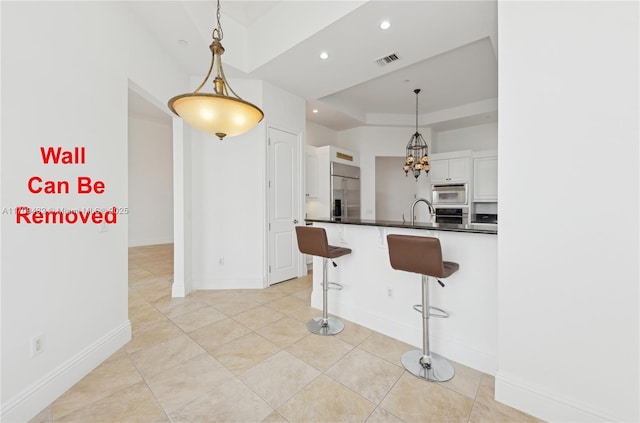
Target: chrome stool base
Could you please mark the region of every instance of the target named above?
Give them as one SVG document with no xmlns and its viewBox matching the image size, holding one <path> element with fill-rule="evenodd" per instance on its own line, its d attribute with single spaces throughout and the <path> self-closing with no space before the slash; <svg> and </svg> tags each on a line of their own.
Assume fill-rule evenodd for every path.
<svg viewBox="0 0 640 423">
<path fill-rule="evenodd" d="M 449 361 L 443 357 L 435 353 L 431 353 L 431 368 L 426 368 L 422 366 L 420 359 L 423 355 L 423 351 L 419 349 L 406 352 L 402 356 L 401 361 L 405 369 L 414 375 L 425 380 L 437 382 L 443 382 L 452 379 L 455 372 L 453 367 Z"/>
<path fill-rule="evenodd" d="M 307 323 L 307 327 L 309 331 L 315 334 L 324 336 L 328 336 L 337 334 L 341 332 L 344 328 L 343 322 L 335 318 L 331 317 L 327 317 L 327 325 L 325 326 L 322 325 L 322 318 L 318 317 L 311 320 Z"/>
</svg>

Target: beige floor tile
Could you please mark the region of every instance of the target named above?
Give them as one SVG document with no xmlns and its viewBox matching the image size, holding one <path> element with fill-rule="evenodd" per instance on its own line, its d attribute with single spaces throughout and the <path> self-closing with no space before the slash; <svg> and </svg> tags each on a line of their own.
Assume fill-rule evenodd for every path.
<svg viewBox="0 0 640 423">
<path fill-rule="evenodd" d="M 182 335 L 175 338 L 133 353 L 131 357 L 135 365 L 142 374 L 146 377 L 156 374 L 182 363 L 205 352 L 204 349 L 187 335 Z"/>
<path fill-rule="evenodd" d="M 239 374 L 261 362 L 276 353 L 281 348 L 266 339 L 255 333 L 250 333 L 212 350 L 211 354 L 217 359 L 226 367 L 235 374 Z"/>
<path fill-rule="evenodd" d="M 130 289 L 132 289 L 147 298 L 147 294 L 153 294 L 157 291 L 161 291 L 165 293 L 170 290 L 170 286 L 169 282 L 165 279 L 152 274 L 153 276 L 139 281 L 134 283 L 130 285 Z"/>
<path fill-rule="evenodd" d="M 401 366 L 401 357 L 406 352 L 417 348 L 410 345 L 387 336 L 380 334 L 376 332 L 372 332 L 370 336 L 361 343 L 359 344 L 359 348 L 371 353 L 392 363 Z"/>
<path fill-rule="evenodd" d="M 159 304 L 163 304 L 171 300 L 172 299 L 172 295 L 171 290 L 169 290 L 163 295 L 159 295 L 153 299 L 149 299 L 149 303 L 155 307 Z"/>
<path fill-rule="evenodd" d="M 290 280 L 275 284 L 268 288 L 272 290 L 289 294 L 292 294 L 312 287 L 312 277 L 308 276 L 304 276 L 306 277 L 292 279 Z"/>
<path fill-rule="evenodd" d="M 30 420 L 29 419 L 29 423 L 52 423 L 53 419 L 52 415 L 51 408 L 52 407 L 48 406 Z"/>
<path fill-rule="evenodd" d="M 362 422 L 371 414 L 375 407 L 372 403 L 325 375 L 321 375 L 277 410 L 281 415 L 291 422 Z"/>
<path fill-rule="evenodd" d="M 114 393 L 126 387 L 134 384 L 142 380 L 128 356 L 119 353 L 115 357 L 105 361 L 52 403 L 51 410 L 53 419 L 57 420 L 64 416 L 80 409 L 91 403 L 109 396 Z"/>
<path fill-rule="evenodd" d="M 131 321 L 132 329 L 134 333 L 139 330 L 151 324 L 166 320 L 165 316 L 160 313 L 152 306 L 147 303 L 144 304 L 147 304 L 135 310 L 129 312 L 129 320 Z"/>
<path fill-rule="evenodd" d="M 210 355 L 205 353 L 161 373 L 146 378 L 147 383 L 164 410 L 169 414 L 190 402 L 198 398 L 218 385 L 236 377 Z"/>
<path fill-rule="evenodd" d="M 183 334 L 181 330 L 169 320 L 164 320 L 148 325 L 136 332 L 129 343 L 124 346 L 127 352 L 132 353 L 148 347 L 154 345 L 170 340 Z"/>
<path fill-rule="evenodd" d="M 261 305 L 260 303 L 237 296 L 235 298 L 231 298 L 224 300 L 213 302 L 208 303 L 215 307 L 219 311 L 227 316 L 234 316 L 247 310 L 252 309 Z"/>
<path fill-rule="evenodd" d="M 67 415 L 60 419 L 56 419 L 56 422 L 75 422 L 79 423 L 94 422 L 116 422 L 120 423 L 129 422 L 170 422 L 167 416 L 159 405 L 151 392 L 144 382 L 139 382 L 108 397 L 87 406 L 73 413 Z"/>
<path fill-rule="evenodd" d="M 240 295 L 242 298 L 257 302 L 262 304 L 266 304 L 281 298 L 287 295 L 286 293 L 276 292 L 272 292 L 268 289 L 244 290 L 239 290 Z"/>
<path fill-rule="evenodd" d="M 469 419 L 469 423 L 498 423 L 543 422 L 543 421 L 499 402 L 495 401 L 494 382 L 494 377 L 484 374 Z"/>
<path fill-rule="evenodd" d="M 266 305 L 271 308 L 285 314 L 291 314 L 301 309 L 308 307 L 309 303 L 299 298 L 289 295 L 276 300 L 270 302 Z"/>
<path fill-rule="evenodd" d="M 196 300 L 201 301 L 213 306 L 217 303 L 242 298 L 242 295 L 235 290 L 198 290 L 189 295 L 193 296 Z"/>
<path fill-rule="evenodd" d="M 340 339 L 352 345 L 357 346 L 368 338 L 373 332 L 369 329 L 355 323 L 346 320 L 342 320 L 345 326 L 344 330 L 338 334 L 336 336 Z"/>
<path fill-rule="evenodd" d="M 191 332 L 189 334 L 192 338 L 208 351 L 210 352 L 219 347 L 251 332 L 247 327 L 230 318 L 227 318 L 216 322 Z"/>
<path fill-rule="evenodd" d="M 272 413 L 264 419 L 261 423 L 290 423 L 285 418 L 276 411 Z"/>
<path fill-rule="evenodd" d="M 155 284 L 142 288 L 136 288 L 135 290 L 146 299 L 150 302 L 155 302 L 163 300 L 168 297 L 171 293 L 171 283 L 166 280 L 162 280 L 159 278 L 153 283 Z"/>
<path fill-rule="evenodd" d="M 185 332 L 190 332 L 215 322 L 225 319 L 226 316 L 211 306 L 207 306 L 202 308 L 198 308 L 197 310 L 171 318 L 172 321 Z"/>
<path fill-rule="evenodd" d="M 358 348 L 355 348 L 328 370 L 324 373 L 361 395 L 376 405 L 382 400 L 404 372 L 403 368 L 392 364 L 369 353 Z"/>
<path fill-rule="evenodd" d="M 321 371 L 325 371 L 351 350 L 353 349 L 353 346 L 341 340 L 334 336 L 321 336 L 309 333 L 305 337 L 287 347 L 287 351 Z"/>
<path fill-rule="evenodd" d="M 259 329 L 285 317 L 286 315 L 266 306 L 260 306 L 255 308 L 254 308 L 233 316 L 233 319 L 253 330 Z"/>
<path fill-rule="evenodd" d="M 136 283 L 143 280 L 155 278 L 154 274 L 142 268 L 136 266 L 135 268 L 129 269 L 128 274 L 128 279 L 130 287 Z"/>
<path fill-rule="evenodd" d="M 271 407 L 277 408 L 321 374 L 319 371 L 285 351 L 281 351 L 243 373 L 239 376 L 241 380 L 255 392 L 259 394 Z"/>
<path fill-rule="evenodd" d="M 322 317 L 322 311 L 308 306 L 306 307 L 300 308 L 289 314 L 289 317 L 291 317 L 302 322 L 306 325 L 306 323 L 315 318 Z M 268 306 L 270 304 L 265 304 Z"/>
<path fill-rule="evenodd" d="M 405 371 L 399 380 L 381 403 L 382 407 L 405 421 L 412 422 L 416 421 L 425 422 L 436 421 L 459 422 L 466 422 L 470 414 L 473 404 L 473 400 L 437 384 L 420 379 Z"/>
<path fill-rule="evenodd" d="M 194 311 L 207 305 L 206 303 L 199 301 L 194 297 L 189 296 L 185 298 L 170 298 L 166 301 L 156 302 L 154 305 L 158 310 L 167 317 L 171 318 Z"/>
<path fill-rule="evenodd" d="M 404 421 L 383 408 L 379 407 L 367 418 L 366 423 L 403 423 Z"/>
<path fill-rule="evenodd" d="M 470 398 L 475 400 L 483 373 L 476 370 L 455 362 L 450 361 L 454 368 L 455 372 L 454 377 L 448 381 L 440 383 L 441 385 Z"/>
<path fill-rule="evenodd" d="M 193 422 L 236 422 L 240 423 L 259 422 L 268 416 L 274 411 L 259 396 L 237 379 L 232 379 L 215 387 L 200 398 L 186 405 L 180 409 L 170 414 L 172 423 Z"/>
<path fill-rule="evenodd" d="M 306 327 L 306 325 L 295 319 L 288 317 L 286 317 L 256 331 L 258 333 L 270 341 L 282 348 L 284 348 L 301 339 L 309 333 Z"/>
<path fill-rule="evenodd" d="M 310 300 L 312 291 L 312 288 L 308 288 L 297 292 L 295 292 L 291 295 L 302 300 L 308 305 L 310 304 Z"/>
</svg>

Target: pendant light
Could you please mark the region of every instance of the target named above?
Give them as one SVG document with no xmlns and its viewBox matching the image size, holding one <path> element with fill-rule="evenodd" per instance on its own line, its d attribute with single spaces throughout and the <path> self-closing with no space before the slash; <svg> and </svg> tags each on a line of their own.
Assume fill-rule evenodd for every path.
<svg viewBox="0 0 640 423">
<path fill-rule="evenodd" d="M 217 25 L 212 34 L 213 41 L 210 46 L 212 57 L 210 68 L 204 80 L 194 92 L 175 96 L 169 100 L 168 105 L 172 112 L 179 116 L 192 126 L 199 130 L 208 134 L 215 134 L 221 141 L 224 137 L 243 134 L 251 129 L 263 119 L 264 115 L 260 108 L 240 98 L 229 85 L 223 72 L 221 57 L 225 50 L 221 44 L 223 33 L 220 22 L 220 1 L 217 0 Z M 216 68 L 216 76 L 213 80 L 214 93 L 201 93 L 200 91 L 210 77 L 214 64 Z"/>
<path fill-rule="evenodd" d="M 414 92 L 416 95 L 416 130 L 406 147 L 406 157 L 403 169 L 407 177 L 410 170 L 416 179 L 416 182 L 422 170 L 427 175 L 430 169 L 428 151 L 428 147 L 422 135 L 418 131 L 418 95 L 421 90 L 416 88 Z"/>
</svg>

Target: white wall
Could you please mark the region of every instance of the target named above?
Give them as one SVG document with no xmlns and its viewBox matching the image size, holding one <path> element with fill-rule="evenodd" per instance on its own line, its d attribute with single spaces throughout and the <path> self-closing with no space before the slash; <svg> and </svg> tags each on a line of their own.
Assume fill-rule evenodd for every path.
<svg viewBox="0 0 640 423">
<path fill-rule="evenodd" d="M 310 121 L 306 121 L 306 145 L 318 147 L 329 145 L 335 145 L 337 141 L 338 132 L 322 125 Z"/>
<path fill-rule="evenodd" d="M 475 151 L 482 150 L 493 150 L 497 149 L 498 143 L 498 123 L 489 123 L 486 124 L 451 130 L 446 131 L 434 132 L 433 137 L 433 153 L 440 153 L 464 150 L 471 150 Z"/>
<path fill-rule="evenodd" d="M 639 421 L 639 224 L 639 128 L 639 35 L 638 2 L 499 2 L 500 88 L 499 191 L 499 368 L 496 380 L 496 399 L 549 421 Z M 603 213 L 608 206 L 615 206 L 616 218 L 609 218 Z M 584 208 L 598 211 L 597 221 Z"/>
<path fill-rule="evenodd" d="M 144 37 L 123 3 L 101 2 L 2 2 L 2 123 L 1 192 L 2 207 L 28 206 L 53 208 L 110 207 L 127 207 L 127 100 L 128 80 L 132 79 L 164 102 L 169 91 L 186 91 L 186 80 L 160 52 L 150 39 Z M 119 215 L 117 223 L 100 233 L 98 225 L 16 225 L 15 215 L 2 214 L 2 308 L 1 312 L 2 362 L 2 421 L 27 421 L 130 339 L 130 326 L 127 315 L 127 215 Z M 87 176 L 105 181 L 106 191 L 101 195 L 62 194 L 58 195 L 29 194 L 26 180 L 34 174 L 57 180 L 74 180 L 78 176 Z M 86 147 L 86 165 L 44 165 L 39 155 L 39 146 Z M 30 357 L 31 338 L 37 334 L 44 334 L 44 351 L 34 358 Z M 53 48 L 37 48 L 44 41 Z"/>
<path fill-rule="evenodd" d="M 130 247 L 135 246 L 173 243 L 173 222 L 172 133 L 171 120 L 164 122 L 147 118 L 129 116 L 128 127 L 129 142 L 128 147 L 129 193 L 128 197 L 129 211 L 129 230 L 128 243 Z"/>
<path fill-rule="evenodd" d="M 403 217 L 409 222 L 411 218 L 410 204 L 414 201 L 416 194 L 417 183 L 412 175 L 406 176 L 402 169 L 405 159 L 404 155 L 400 157 L 375 157 L 375 164 L 376 169 L 375 176 L 375 188 L 376 192 L 375 203 L 375 213 L 376 219 L 398 221 L 402 221 Z M 408 177 L 414 183 L 407 183 Z"/>
<path fill-rule="evenodd" d="M 265 265 L 267 257 L 265 231 L 266 217 L 266 137 L 268 124 L 304 135 L 304 100 L 261 81 L 251 80 L 234 80 L 229 83 L 241 97 L 261 107 L 265 115 L 263 122 L 246 134 L 221 141 L 214 137 L 192 130 L 193 144 L 192 164 L 193 198 L 193 276 L 195 289 L 245 288 L 261 288 L 265 286 Z M 303 195 L 301 195 L 299 214 L 303 216 Z M 304 160 L 301 136 L 300 160 Z"/>
<path fill-rule="evenodd" d="M 407 143 L 415 131 L 415 128 L 401 127 L 359 127 L 338 133 L 337 145 L 360 154 L 361 180 L 361 211 L 363 219 L 375 219 L 376 202 L 376 156 L 404 156 Z M 430 190 L 430 178 L 426 175 L 422 174 L 416 183 L 415 178 L 410 176 L 404 179 L 405 183 L 414 185 L 418 196 L 428 198 Z M 431 129 L 421 127 L 420 131 L 428 145 L 431 154 Z M 399 171 L 404 175 L 401 167 Z"/>
</svg>

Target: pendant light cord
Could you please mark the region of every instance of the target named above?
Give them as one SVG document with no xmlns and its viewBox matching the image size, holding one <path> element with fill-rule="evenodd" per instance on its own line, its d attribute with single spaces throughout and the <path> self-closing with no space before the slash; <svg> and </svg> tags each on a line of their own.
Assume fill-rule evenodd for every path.
<svg viewBox="0 0 640 423">
<path fill-rule="evenodd" d="M 414 92 L 416 95 L 416 135 L 418 132 L 418 94 L 419 94 L 421 90 L 419 89 L 415 89 Z"/>
<path fill-rule="evenodd" d="M 217 0 L 217 11 L 216 15 L 217 21 L 217 28 L 214 28 L 212 35 L 213 39 L 220 41 L 223 39 L 223 33 L 220 22 L 221 13 L 220 2 L 221 1 Z"/>
</svg>

